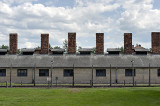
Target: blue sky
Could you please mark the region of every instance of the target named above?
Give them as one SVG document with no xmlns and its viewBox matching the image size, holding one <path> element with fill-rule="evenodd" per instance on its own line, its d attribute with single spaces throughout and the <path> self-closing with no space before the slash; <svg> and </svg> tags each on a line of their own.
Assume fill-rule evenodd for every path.
<svg viewBox="0 0 160 106">
<path fill-rule="evenodd" d="M 96 38 L 95 34 L 100 32 L 104 33 L 105 37 L 104 42 L 105 50 L 108 48 L 115 48 L 123 46 L 123 33 L 129 32 L 133 33 L 133 45 L 140 44 L 146 48 L 151 48 L 151 32 L 160 32 L 160 23 L 159 19 L 160 15 L 160 0 L 0 0 L 0 45 L 4 44 L 9 46 L 9 36 L 8 38 L 9 33 L 18 33 L 19 36 L 18 41 L 18 48 L 32 48 L 40 46 L 40 33 L 50 33 L 50 43 L 53 47 L 56 46 L 60 46 L 62 47 L 64 39 L 67 39 L 68 32 L 77 32 L 77 45 L 83 47 L 96 47 Z"/>
</svg>

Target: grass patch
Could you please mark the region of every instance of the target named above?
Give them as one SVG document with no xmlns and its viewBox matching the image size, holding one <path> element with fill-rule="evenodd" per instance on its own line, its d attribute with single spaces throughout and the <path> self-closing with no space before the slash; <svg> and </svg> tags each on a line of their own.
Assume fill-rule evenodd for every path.
<svg viewBox="0 0 160 106">
<path fill-rule="evenodd" d="M 105 105 L 114 106 L 141 106 L 147 106 L 160 105 L 160 87 L 150 87 L 146 88 L 140 87 L 142 88 L 68 88 L 50 89 L 30 88 L 0 88 L 0 106 L 47 106 L 45 105 L 54 106 L 62 106 L 66 105 L 71 106 L 107 106 Z"/>
</svg>

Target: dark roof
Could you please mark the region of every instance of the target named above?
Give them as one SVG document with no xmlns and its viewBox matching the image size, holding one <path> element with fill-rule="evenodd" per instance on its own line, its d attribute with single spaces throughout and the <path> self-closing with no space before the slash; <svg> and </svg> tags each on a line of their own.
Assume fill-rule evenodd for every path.
<svg viewBox="0 0 160 106">
<path fill-rule="evenodd" d="M 22 51 L 20 52 L 34 52 L 36 50 L 32 48 L 24 48 L 20 50 Z"/>
<path fill-rule="evenodd" d="M 135 49 L 137 48 L 133 49 L 136 51 L 134 52 L 149 52 L 149 49 L 144 49 L 142 48 L 143 49 L 139 48 Z"/>
<path fill-rule="evenodd" d="M 93 48 L 82 48 L 77 51 L 81 52 L 92 52 L 93 50 Z"/>
<path fill-rule="evenodd" d="M 5 49 L 0 49 L 0 52 L 7 52 L 9 50 Z"/>
<path fill-rule="evenodd" d="M 58 49 L 51 49 L 52 52 L 65 52 L 65 49 L 60 48 Z"/>
<path fill-rule="evenodd" d="M 50 68 L 51 66 L 51 61 L 53 60 L 54 62 L 53 67 L 63 67 L 61 68 L 73 67 L 73 63 L 75 67 L 79 67 L 86 68 L 84 67 L 91 68 L 93 64 L 93 66 L 99 68 L 107 67 L 109 68 L 111 63 L 112 67 L 123 67 L 127 68 L 128 67 L 132 67 L 131 61 L 134 60 L 134 67 L 141 67 L 139 68 L 147 67 L 149 66 L 149 62 L 151 67 L 160 67 L 160 55 L 147 55 L 143 56 L 133 55 L 115 55 L 111 56 L 107 55 L 95 55 L 97 54 L 91 55 L 72 55 L 66 54 L 64 55 L 59 56 L 47 55 L 33 55 L 29 56 L 23 55 L 8 55 L 0 56 L 0 67 L 5 68 L 10 67 L 12 62 L 12 67 L 17 67 L 22 68 L 20 67 L 30 68 L 34 67 L 34 64 L 36 64 L 36 67 L 42 68 L 42 67 L 46 68 Z"/>
<path fill-rule="evenodd" d="M 107 52 L 120 52 L 121 51 L 120 48 L 109 48 L 108 47 Z"/>
</svg>

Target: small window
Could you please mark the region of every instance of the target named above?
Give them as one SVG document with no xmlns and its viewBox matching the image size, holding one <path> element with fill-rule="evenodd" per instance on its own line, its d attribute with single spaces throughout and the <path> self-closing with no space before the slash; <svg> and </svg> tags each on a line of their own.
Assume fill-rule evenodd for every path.
<svg viewBox="0 0 160 106">
<path fill-rule="evenodd" d="M 73 76 L 73 69 L 64 69 L 64 76 L 67 76 L 65 77 L 69 76 Z"/>
<path fill-rule="evenodd" d="M 17 76 L 27 76 L 27 69 L 18 69 L 17 72 Z"/>
<path fill-rule="evenodd" d="M 160 77 L 160 69 L 157 70 L 158 77 Z"/>
<path fill-rule="evenodd" d="M 125 76 L 132 76 L 132 69 L 125 69 Z M 135 75 L 135 68 L 134 70 L 134 77 Z"/>
<path fill-rule="evenodd" d="M 49 76 L 49 69 L 39 69 L 39 76 Z"/>
<path fill-rule="evenodd" d="M 106 76 L 106 69 L 97 69 L 96 72 L 96 76 Z"/>
<path fill-rule="evenodd" d="M 6 76 L 6 69 L 0 69 L 0 76 Z"/>
</svg>

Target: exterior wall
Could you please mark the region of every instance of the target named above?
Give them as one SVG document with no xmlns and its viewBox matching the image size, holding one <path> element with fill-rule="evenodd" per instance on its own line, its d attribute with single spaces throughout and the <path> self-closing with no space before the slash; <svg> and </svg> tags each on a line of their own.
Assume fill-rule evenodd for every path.
<svg viewBox="0 0 160 106">
<path fill-rule="evenodd" d="M 132 33 L 124 33 L 124 53 L 127 54 L 132 54 L 133 53 L 132 44 Z"/>
<path fill-rule="evenodd" d="M 68 33 L 68 53 L 71 54 L 75 54 L 76 52 L 76 33 Z"/>
<path fill-rule="evenodd" d="M 33 77 L 32 78 L 33 74 L 33 69 L 31 68 L 27 69 L 27 76 L 17 76 L 17 68 L 14 68 L 13 68 L 11 72 L 11 77 L 12 83 L 22 83 L 20 82 L 25 83 L 32 83 Z M 0 76 L 0 82 L 4 82 L 3 83 L 7 81 L 8 81 L 9 84 L 10 80 L 10 70 L 8 67 L 6 70 L 6 76 Z M 18 69 L 22 69 L 20 68 L 18 68 Z M 24 69 L 25 69 L 27 68 L 22 68 Z M 2 69 L 4 69 L 3 67 Z"/>
<path fill-rule="evenodd" d="M 75 81 L 75 83 L 82 84 L 80 83 L 90 84 L 90 80 L 92 79 L 92 69 L 86 68 L 88 69 L 84 68 L 79 69 L 81 68 L 77 69 L 75 69 L 74 74 L 75 79 L 74 77 Z"/>
<path fill-rule="evenodd" d="M 49 76 L 39 76 L 39 69 L 49 69 L 47 68 L 36 68 L 35 73 L 35 83 L 40 84 L 40 83 L 47 84 L 48 83 L 47 78 L 51 77 L 50 70 L 49 72 Z"/>
<path fill-rule="evenodd" d="M 17 45 L 18 39 L 18 34 L 16 33 L 11 33 L 10 36 L 10 54 L 17 54 L 17 47 L 18 49 Z"/>
<path fill-rule="evenodd" d="M 74 78 L 75 84 L 90 84 L 90 80 L 92 80 L 92 68 L 75 68 L 74 73 Z M 128 83 L 132 84 L 133 82 L 133 77 L 131 76 L 125 76 L 125 69 L 120 69 L 112 68 L 111 74 L 112 76 L 112 84 L 115 84 L 116 82 L 116 78 L 118 83 L 124 83 L 124 79 L 126 84 Z M 62 68 L 56 68 L 52 70 L 52 81 L 55 85 L 56 81 L 56 77 L 58 77 L 58 79 L 57 83 L 60 84 L 72 84 L 73 82 L 73 77 L 64 77 L 64 69 Z M 21 77 L 17 76 L 17 68 L 13 68 L 12 71 L 12 83 L 33 83 L 33 80 L 34 72 L 32 68 L 28 68 L 27 71 L 27 76 L 23 77 Z M 145 68 L 139 68 L 137 69 L 136 70 L 136 75 L 134 78 L 137 84 L 144 84 L 144 83 L 148 84 L 149 80 L 149 69 Z M 106 70 L 106 76 L 102 77 L 97 77 L 96 74 L 96 68 L 94 68 L 93 71 L 93 83 L 96 84 L 109 84 L 110 82 L 110 70 L 108 67 Z M 50 77 L 51 77 L 51 70 L 50 68 L 49 75 L 50 76 L 44 76 L 46 77 L 39 76 L 39 69 L 43 69 L 41 68 L 36 68 L 35 73 L 35 80 L 36 84 L 44 83 L 46 84 L 48 83 L 47 78 Z M 160 77 L 157 76 L 157 69 L 155 68 L 150 70 L 151 74 L 151 84 L 159 83 L 160 85 Z M 0 76 L 0 81 L 1 83 L 7 81 L 9 82 L 10 80 L 10 70 L 8 67 L 6 70 L 6 76 Z M 3 67 L 2 69 L 4 69 Z M 20 69 L 19 67 L 18 69 Z M 23 69 L 25 69 L 24 67 Z M 99 67 L 98 69 L 100 69 Z"/>
<path fill-rule="evenodd" d="M 13 68 L 12 71 L 12 77 L 11 75 L 12 79 L 12 83 L 22 83 L 20 82 L 25 83 L 32 83 L 33 79 L 33 69 L 32 68 L 28 68 L 27 71 L 27 76 L 17 76 L 17 69 Z M 17 68 L 20 69 L 27 69 L 25 68 Z"/>
<path fill-rule="evenodd" d="M 56 79 L 55 81 L 56 77 L 58 77 L 57 83 L 60 84 L 66 83 L 67 84 L 72 84 L 73 82 L 73 77 L 64 77 L 64 69 L 62 68 L 55 68 L 57 69 L 53 69 L 52 73 L 53 79 L 53 83 L 56 83 Z"/>
<path fill-rule="evenodd" d="M 104 54 L 104 33 L 96 33 L 96 54 Z"/>
<path fill-rule="evenodd" d="M 152 53 L 155 54 L 160 54 L 160 32 L 152 32 L 152 36 L 151 34 L 152 38 Z"/>
<path fill-rule="evenodd" d="M 10 80 L 10 69 L 6 69 L 6 75 L 7 76 L 0 76 L 0 83 L 3 83 L 7 81 L 9 82 Z M 0 69 L 4 69 L 6 68 L 0 68 Z"/>
</svg>

